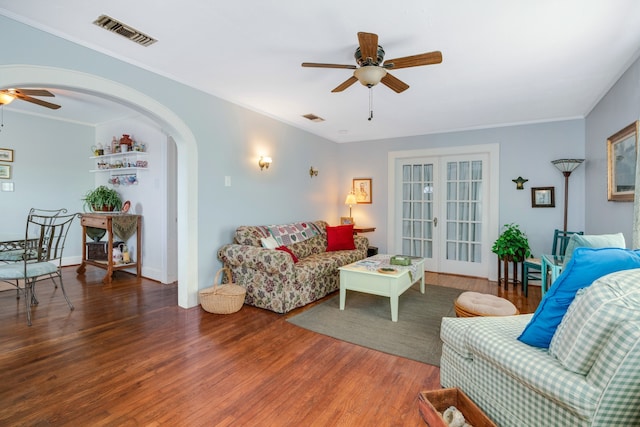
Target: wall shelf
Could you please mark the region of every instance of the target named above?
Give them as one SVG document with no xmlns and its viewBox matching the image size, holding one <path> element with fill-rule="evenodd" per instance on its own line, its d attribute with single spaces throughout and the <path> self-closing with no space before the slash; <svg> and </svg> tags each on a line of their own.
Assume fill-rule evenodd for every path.
<svg viewBox="0 0 640 427">
<path fill-rule="evenodd" d="M 124 185 L 137 183 L 138 177 L 138 171 L 144 170 L 148 170 L 147 152 L 131 151 L 132 152 L 108 154 L 97 156 L 92 156 L 89 158 L 95 160 L 95 168 L 89 171 L 92 173 L 109 173 L 109 184 L 116 185 L 124 184 Z M 121 183 L 118 177 L 127 177 Z M 128 177 L 135 177 L 130 181 Z"/>
</svg>

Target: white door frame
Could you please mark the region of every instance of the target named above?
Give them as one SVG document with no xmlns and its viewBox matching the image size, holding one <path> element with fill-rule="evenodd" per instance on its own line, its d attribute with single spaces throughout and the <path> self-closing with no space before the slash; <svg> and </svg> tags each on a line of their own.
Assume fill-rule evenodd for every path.
<svg viewBox="0 0 640 427">
<path fill-rule="evenodd" d="M 401 195 L 396 195 L 395 186 L 396 169 L 399 161 L 415 158 L 453 156 L 480 154 L 488 154 L 488 163 L 486 167 L 489 192 L 485 198 L 488 204 L 488 218 L 485 219 L 487 224 L 488 234 L 486 238 L 487 244 L 483 246 L 482 258 L 491 260 L 491 243 L 497 239 L 499 232 L 499 143 L 423 149 L 388 152 L 388 200 L 387 247 L 389 253 L 396 253 L 401 248 L 396 248 L 396 214 L 397 198 Z M 497 280 L 497 263 L 488 262 L 488 280 Z"/>
</svg>

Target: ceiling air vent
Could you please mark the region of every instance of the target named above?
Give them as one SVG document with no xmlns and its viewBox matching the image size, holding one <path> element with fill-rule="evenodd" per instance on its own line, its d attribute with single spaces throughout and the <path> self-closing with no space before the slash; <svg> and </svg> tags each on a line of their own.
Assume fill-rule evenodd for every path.
<svg viewBox="0 0 640 427">
<path fill-rule="evenodd" d="M 303 117 L 311 121 L 316 122 L 322 122 L 326 120 L 322 118 L 313 114 L 306 114 L 301 117 Z"/>
<path fill-rule="evenodd" d="M 106 15 L 102 15 L 92 23 L 107 30 L 118 34 L 136 43 L 146 47 L 156 42 L 157 40 L 133 28 Z"/>
</svg>

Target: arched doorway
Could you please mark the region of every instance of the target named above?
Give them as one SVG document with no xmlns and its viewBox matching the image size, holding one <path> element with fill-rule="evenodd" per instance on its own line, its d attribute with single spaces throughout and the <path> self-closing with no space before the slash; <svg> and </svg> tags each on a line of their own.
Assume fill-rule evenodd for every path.
<svg viewBox="0 0 640 427">
<path fill-rule="evenodd" d="M 40 86 L 70 90 L 104 98 L 120 103 L 152 119 L 163 127 L 176 143 L 178 155 L 177 173 L 178 231 L 178 305 L 185 308 L 196 306 L 198 302 L 198 248 L 197 195 L 198 191 L 197 172 L 197 147 L 195 138 L 190 130 L 180 118 L 165 106 L 152 98 L 134 89 L 104 78 L 71 70 L 48 67 L 21 65 L 0 66 L 0 86 L 7 87 Z"/>
</svg>

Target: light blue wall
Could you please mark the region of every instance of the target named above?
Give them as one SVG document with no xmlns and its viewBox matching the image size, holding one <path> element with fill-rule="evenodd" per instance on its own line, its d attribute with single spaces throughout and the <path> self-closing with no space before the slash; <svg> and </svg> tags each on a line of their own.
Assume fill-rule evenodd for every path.
<svg viewBox="0 0 640 427">
<path fill-rule="evenodd" d="M 622 202 L 608 202 L 607 197 L 607 138 L 640 118 L 640 60 L 636 60 L 602 99 L 586 118 L 586 154 L 588 159 L 587 166 L 586 186 L 588 190 L 586 194 L 586 231 L 590 234 L 601 234 L 619 232 L 624 232 L 628 248 L 632 245 L 633 204 Z"/>
<path fill-rule="evenodd" d="M 606 202 L 606 137 L 637 118 L 639 106 L 638 63 L 634 64 L 610 93 L 585 120 L 573 120 L 347 144 L 336 144 L 176 82 L 31 28 L 0 16 L 0 34 L 13 41 L 4 45 L 0 64 L 19 64 L 42 65 L 76 70 L 107 78 L 133 88 L 167 106 L 186 123 L 195 136 L 198 146 L 199 172 L 199 206 L 198 210 L 200 287 L 208 286 L 219 266 L 216 256 L 217 248 L 231 240 L 233 230 L 240 224 L 277 223 L 305 219 L 325 219 L 333 223 L 349 212 L 343 201 L 354 177 L 373 177 L 373 204 L 354 206 L 354 215 L 366 218 L 362 225 L 375 225 L 379 230 L 366 236 L 383 250 L 386 244 L 387 188 L 387 155 L 389 151 L 496 143 L 500 144 L 500 224 L 515 222 L 520 223 L 529 235 L 534 253 L 547 252 L 553 228 L 562 228 L 564 177 L 549 162 L 554 159 L 565 157 L 587 157 L 587 162 L 572 174 L 570 182 L 569 228 L 595 232 L 622 230 L 629 235 L 631 224 L 631 206 Z M 73 174 L 73 187 L 54 185 L 53 194 L 67 193 L 69 206 L 78 203 L 77 194 L 82 194 L 93 179 L 86 172 L 89 167 L 84 145 L 79 151 L 70 130 L 42 131 L 57 156 L 78 165 L 78 169 L 66 168 L 65 174 Z M 552 186 L 556 188 L 556 209 L 531 209 L 530 186 Z M 41 194 L 33 189 L 29 202 L 22 206 L 2 203 L 2 216 L 15 215 L 23 216 L 25 206 L 30 207 Z M 274 163 L 268 171 L 260 171 L 256 163 L 261 153 L 273 157 Z M 520 175 L 530 180 L 523 191 L 517 191 L 511 180 Z M 8 145 L 4 141 L 18 141 L 7 137 L 9 129 L 6 125 L 0 136 L 1 147 Z M 308 174 L 310 165 L 319 170 L 319 176 L 311 179 Z M 231 176 L 232 187 L 224 187 L 224 176 Z M 602 219 L 615 215 L 615 221 Z M 19 147 L 16 157 L 24 155 Z"/>
<path fill-rule="evenodd" d="M 584 158 L 584 120 L 572 120 L 419 136 L 341 145 L 340 190 L 343 203 L 354 177 L 373 177 L 373 203 L 369 205 L 358 205 L 352 209 L 354 217 L 364 225 L 378 226 L 380 231 L 367 234 L 373 244 L 382 250 L 386 248 L 387 237 L 385 231 L 387 220 L 387 154 L 391 151 L 397 151 L 497 143 L 500 147 L 499 224 L 518 223 L 527 234 L 534 254 L 550 251 L 554 229 L 563 227 L 564 176 L 549 162 L 559 158 Z M 585 223 L 584 200 L 584 169 L 579 168 L 570 177 L 568 228 L 582 230 Z M 555 187 L 556 208 L 531 208 L 531 187 Z M 520 176 L 528 179 L 524 190 L 516 190 L 512 180 Z M 348 207 L 342 207 L 342 214 L 348 213 Z"/>
<path fill-rule="evenodd" d="M 4 126 L 0 132 L 0 147 L 14 149 L 14 162 L 8 163 L 12 168 L 11 179 L 1 181 L 14 183 L 14 192 L 0 192 L 0 235 L 19 235 L 24 237 L 27 214 L 30 208 L 51 209 L 67 208 L 70 213 L 82 211 L 82 196 L 92 187 L 93 181 L 88 173 L 91 163 L 88 158 L 90 145 L 94 138 L 94 131 L 92 127 L 6 111 L 4 111 Z M 81 255 L 81 235 L 79 225 L 70 229 L 65 253 Z"/>
<path fill-rule="evenodd" d="M 278 223 L 296 220 L 309 220 L 335 217 L 337 186 L 336 144 L 314 135 L 299 130 L 192 88 L 34 29 L 0 15 L 0 35 L 13 41 L 4 48 L 0 64 L 17 64 L 40 65 L 75 70 L 106 78 L 133 88 L 167 106 L 184 121 L 195 137 L 198 147 L 198 199 L 199 255 L 198 264 L 200 288 L 210 286 L 216 270 L 221 266 L 216 255 L 220 246 L 231 241 L 233 231 L 239 224 Z M 63 132 L 51 132 L 48 136 L 49 142 L 63 153 L 76 149 Z M 81 175 L 79 188 L 85 189 L 94 179 L 86 172 L 89 168 L 86 152 L 82 149 L 82 167 L 76 172 Z M 260 171 L 256 163 L 261 153 L 273 157 L 273 164 L 268 171 Z M 320 171 L 320 176 L 310 179 L 308 173 L 311 164 Z M 232 187 L 224 187 L 224 176 L 231 176 Z M 9 215 L 24 213 L 9 208 Z M 4 84 L 0 74 L 0 87 Z"/>
</svg>

